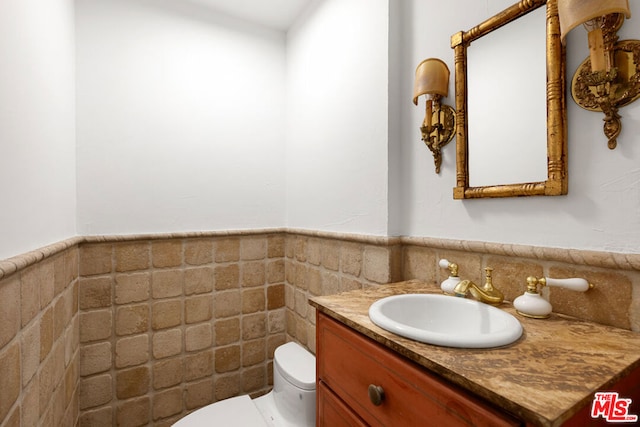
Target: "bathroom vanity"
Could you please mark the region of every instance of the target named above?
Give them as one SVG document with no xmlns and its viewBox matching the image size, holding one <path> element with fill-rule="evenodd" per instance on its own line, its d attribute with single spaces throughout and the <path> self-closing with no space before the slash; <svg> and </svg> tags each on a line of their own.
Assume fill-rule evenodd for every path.
<svg viewBox="0 0 640 427">
<path fill-rule="evenodd" d="M 628 414 L 640 415 L 640 334 L 555 314 L 545 320 L 529 319 L 518 315 L 508 302 L 499 307 L 515 315 L 524 327 L 524 334 L 519 340 L 508 346 L 486 349 L 465 349 L 434 346 L 403 338 L 373 325 L 368 316 L 368 308 L 376 300 L 392 295 L 407 293 L 440 293 L 437 285 L 408 281 L 330 296 L 314 297 L 309 303 L 317 309 L 317 426 L 411 426 L 415 425 L 532 426 L 573 426 L 606 425 L 604 418 L 591 418 L 591 405 L 596 391 L 617 391 L 620 398 L 632 399 Z"/>
</svg>

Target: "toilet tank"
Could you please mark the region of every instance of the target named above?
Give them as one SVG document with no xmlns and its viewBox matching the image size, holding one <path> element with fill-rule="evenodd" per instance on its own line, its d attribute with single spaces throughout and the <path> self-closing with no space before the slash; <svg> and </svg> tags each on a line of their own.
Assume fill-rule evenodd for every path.
<svg viewBox="0 0 640 427">
<path fill-rule="evenodd" d="M 283 417 L 296 425 L 303 426 L 315 426 L 316 367 L 315 356 L 295 342 L 290 342 L 278 347 L 274 354 L 274 382 L 273 395 L 276 407 Z"/>
</svg>

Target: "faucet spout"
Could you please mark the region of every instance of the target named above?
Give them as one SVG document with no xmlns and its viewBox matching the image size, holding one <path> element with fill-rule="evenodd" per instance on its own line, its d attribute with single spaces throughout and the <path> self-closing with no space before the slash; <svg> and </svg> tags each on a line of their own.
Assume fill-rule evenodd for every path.
<svg viewBox="0 0 640 427">
<path fill-rule="evenodd" d="M 482 287 L 469 280 L 464 280 L 456 285 L 453 291 L 454 294 L 459 297 L 466 297 L 466 295 L 470 293 L 474 298 L 482 302 L 494 305 L 498 305 L 504 301 L 504 294 L 492 285 L 491 274 L 492 269 L 487 267 L 485 270 L 486 274 L 486 283 Z"/>
</svg>

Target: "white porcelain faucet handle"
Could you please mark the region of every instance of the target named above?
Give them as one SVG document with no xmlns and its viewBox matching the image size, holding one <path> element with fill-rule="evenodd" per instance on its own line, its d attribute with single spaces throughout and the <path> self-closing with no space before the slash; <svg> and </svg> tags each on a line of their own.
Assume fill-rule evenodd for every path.
<svg viewBox="0 0 640 427">
<path fill-rule="evenodd" d="M 558 279 L 545 277 L 546 285 L 551 286 L 558 287 L 581 292 L 584 292 L 594 287 L 587 280 L 580 278 Z"/>
<path fill-rule="evenodd" d="M 450 264 L 450 262 L 446 259 L 440 259 L 438 265 L 442 268 L 448 268 Z"/>
</svg>

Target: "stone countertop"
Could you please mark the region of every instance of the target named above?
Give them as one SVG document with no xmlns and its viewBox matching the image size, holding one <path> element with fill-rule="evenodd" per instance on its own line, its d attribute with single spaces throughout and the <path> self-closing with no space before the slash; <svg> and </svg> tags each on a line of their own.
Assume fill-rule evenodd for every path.
<svg viewBox="0 0 640 427">
<path fill-rule="evenodd" d="M 534 425 L 547 426 L 558 426 L 592 402 L 594 392 L 604 390 L 640 366 L 640 334 L 625 330 L 579 320 L 553 313 L 549 319 L 532 319 L 518 315 L 512 305 L 506 302 L 498 307 L 512 314 L 522 323 L 524 335 L 512 345 L 489 349 L 464 349 L 435 346 L 404 338 L 382 329 L 372 323 L 368 316 L 369 306 L 378 299 L 396 294 L 419 293 L 441 293 L 438 285 L 415 281 L 407 281 L 329 296 L 318 296 L 310 299 L 310 304 L 318 310 L 402 355 L 455 384 Z"/>
</svg>

